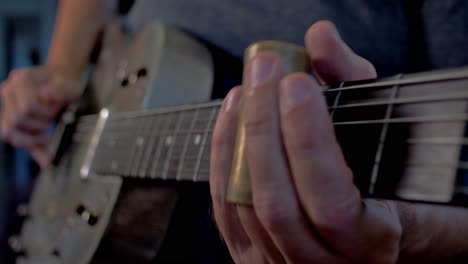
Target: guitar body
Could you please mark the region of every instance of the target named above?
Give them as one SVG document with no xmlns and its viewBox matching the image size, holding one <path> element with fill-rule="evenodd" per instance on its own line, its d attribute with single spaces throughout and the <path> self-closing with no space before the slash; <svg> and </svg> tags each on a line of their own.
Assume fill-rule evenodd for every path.
<svg viewBox="0 0 468 264">
<path fill-rule="evenodd" d="M 178 188 L 174 184 L 140 179 L 124 179 L 117 175 L 108 174 L 104 175 L 91 174 L 83 176 L 82 167 L 97 143 L 93 141 L 99 126 L 99 121 L 91 117 L 80 121 L 72 141 L 61 156 L 58 164 L 42 171 L 37 181 L 30 203 L 25 211 L 25 220 L 20 235 L 11 239 L 13 249 L 18 253 L 17 263 L 125 263 L 129 262 L 146 263 L 154 260 L 163 241 L 175 206 L 178 199 Z M 211 56 L 204 47 L 184 33 L 172 27 L 159 24 L 151 24 L 137 34 L 123 33 L 119 26 L 113 25 L 107 31 L 103 39 L 100 55 L 84 97 L 90 109 L 96 111 L 106 105 L 109 116 L 116 112 L 142 110 L 165 106 L 205 102 L 210 99 L 213 82 L 213 68 Z M 136 138 L 143 129 L 137 127 L 132 131 Z"/>
</svg>

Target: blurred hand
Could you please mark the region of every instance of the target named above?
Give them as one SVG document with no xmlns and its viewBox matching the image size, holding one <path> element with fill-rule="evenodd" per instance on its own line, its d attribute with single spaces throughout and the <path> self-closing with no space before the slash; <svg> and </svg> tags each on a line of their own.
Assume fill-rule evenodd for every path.
<svg viewBox="0 0 468 264">
<path fill-rule="evenodd" d="M 215 219 L 233 257 L 237 263 L 395 263 L 429 263 L 424 261 L 447 263 L 455 260 L 466 264 L 467 248 L 464 238 L 468 233 L 468 215 L 466 210 L 429 206 L 419 206 L 382 200 L 362 199 L 353 181 L 353 175 L 346 163 L 337 141 L 323 95 L 317 81 L 305 74 L 292 74 L 285 76 L 282 72 L 283 63 L 279 57 L 272 53 L 261 53 L 253 58 L 247 65 L 242 89 L 246 89 L 243 113 L 238 107 L 240 88 L 233 89 L 226 99 L 216 124 L 212 142 L 210 181 Z M 306 36 L 306 46 L 312 61 L 312 66 L 320 81 L 329 82 L 376 78 L 376 71 L 368 61 L 355 54 L 340 38 L 333 24 L 326 22 L 318 22 L 309 29 Z M 253 192 L 253 207 L 229 204 L 225 200 L 235 143 L 235 133 L 241 113 L 246 130 L 246 148 Z"/>
<path fill-rule="evenodd" d="M 33 157 L 41 167 L 45 167 L 50 163 L 51 159 L 46 152 L 46 146 L 49 140 L 47 133 L 47 129 L 50 125 L 58 113 L 68 104 L 78 96 L 78 83 L 68 80 L 58 73 L 53 71 L 45 66 L 36 67 L 12 71 L 7 80 L 1 85 L 2 107 L 0 121 L 0 134 L 2 138 L 11 144 L 17 147 L 29 150 Z"/>
</svg>

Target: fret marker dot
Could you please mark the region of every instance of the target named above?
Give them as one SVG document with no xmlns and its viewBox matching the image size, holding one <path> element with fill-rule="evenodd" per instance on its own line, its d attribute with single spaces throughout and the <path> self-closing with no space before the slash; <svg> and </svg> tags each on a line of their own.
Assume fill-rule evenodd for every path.
<svg viewBox="0 0 468 264">
<path fill-rule="evenodd" d="M 140 147 L 141 146 L 144 144 L 144 138 L 142 137 L 138 137 L 136 140 L 136 145 Z"/>
<path fill-rule="evenodd" d="M 195 145 L 199 145 L 201 142 L 201 136 L 202 135 L 198 134 L 196 135 L 195 135 L 194 139 L 194 143 Z"/>
<path fill-rule="evenodd" d="M 171 136 L 167 136 L 169 137 L 166 137 L 165 141 L 165 145 L 168 146 L 170 146 L 171 145 L 173 141 L 173 137 Z"/>
</svg>

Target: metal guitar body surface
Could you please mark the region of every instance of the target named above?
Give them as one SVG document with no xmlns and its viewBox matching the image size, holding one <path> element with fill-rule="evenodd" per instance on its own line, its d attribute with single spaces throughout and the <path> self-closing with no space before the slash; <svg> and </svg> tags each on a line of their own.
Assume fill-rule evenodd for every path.
<svg viewBox="0 0 468 264">
<path fill-rule="evenodd" d="M 96 146 L 99 119 L 91 117 L 79 121 L 72 142 L 61 157 L 58 164 L 42 171 L 38 179 L 29 205 L 21 210 L 26 217 L 20 234 L 10 239 L 11 247 L 18 253 L 17 263 L 100 263 L 132 262 L 147 263 L 155 258 L 163 240 L 178 196 L 177 188 L 169 183 L 150 182 L 137 179 L 125 179 L 117 175 L 92 173 L 83 174 L 83 167 Z M 137 34 L 123 33 L 117 25 L 110 27 L 105 34 L 98 62 L 92 75 L 86 95 L 86 100 L 95 111 L 105 106 L 107 115 L 122 111 L 135 111 L 164 106 L 205 102 L 210 99 L 213 82 L 213 68 L 211 56 L 204 47 L 184 33 L 172 27 L 160 24 L 151 24 Z"/>
</svg>

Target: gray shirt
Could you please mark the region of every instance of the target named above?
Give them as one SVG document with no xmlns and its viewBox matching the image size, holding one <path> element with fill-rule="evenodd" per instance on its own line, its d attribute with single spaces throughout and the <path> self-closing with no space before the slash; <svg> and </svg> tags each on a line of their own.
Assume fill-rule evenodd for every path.
<svg viewBox="0 0 468 264">
<path fill-rule="evenodd" d="M 129 15 L 129 23 L 136 30 L 149 21 L 155 19 L 176 25 L 204 39 L 236 56 L 241 57 L 244 49 L 249 44 L 259 40 L 272 39 L 288 41 L 303 44 L 304 34 L 309 26 L 320 19 L 328 19 L 336 24 L 343 38 L 356 52 L 370 60 L 376 67 L 380 75 L 384 75 L 437 68 L 453 67 L 468 64 L 468 54 L 465 50 L 468 44 L 468 1 L 460 0 L 377 0 L 290 0 L 286 1 L 272 0 L 138 0 Z"/>
</svg>

